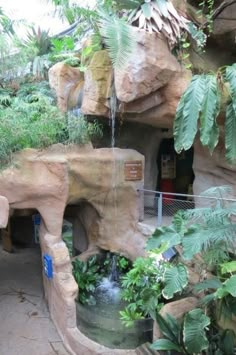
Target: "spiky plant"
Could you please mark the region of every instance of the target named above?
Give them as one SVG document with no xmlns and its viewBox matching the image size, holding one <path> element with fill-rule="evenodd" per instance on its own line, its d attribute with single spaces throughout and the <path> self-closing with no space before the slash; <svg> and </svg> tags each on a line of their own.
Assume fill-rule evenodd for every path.
<svg viewBox="0 0 236 355">
<path fill-rule="evenodd" d="M 152 33 L 152 32 L 161 33 L 167 38 L 170 45 L 172 47 L 177 43 L 181 36 L 184 31 L 189 31 L 188 25 L 190 21 L 178 14 L 171 1 L 167 0 L 149 0 L 144 2 L 143 0 L 138 1 L 123 1 L 119 2 L 119 6 L 123 6 L 127 8 L 133 8 L 129 13 L 128 22 L 133 25 Z"/>
</svg>

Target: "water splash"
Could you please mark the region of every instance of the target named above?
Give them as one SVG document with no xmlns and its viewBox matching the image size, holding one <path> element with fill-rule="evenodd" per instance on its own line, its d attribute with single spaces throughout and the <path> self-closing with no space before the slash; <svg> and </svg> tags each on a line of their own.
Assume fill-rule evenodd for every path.
<svg viewBox="0 0 236 355">
<path fill-rule="evenodd" d="M 117 267 L 117 260 L 116 255 L 113 255 L 111 261 L 111 265 L 110 272 L 108 276 L 102 279 L 102 280 L 96 289 L 96 295 L 99 302 L 109 304 L 119 304 L 119 303 L 121 299 L 121 290 L 119 284 L 119 273 Z"/>
<path fill-rule="evenodd" d="M 117 282 L 110 279 L 110 277 L 107 277 L 102 279 L 102 280 L 96 289 L 96 294 L 98 302 L 98 303 L 115 304 L 119 304 L 121 297 L 121 290 Z"/>
</svg>

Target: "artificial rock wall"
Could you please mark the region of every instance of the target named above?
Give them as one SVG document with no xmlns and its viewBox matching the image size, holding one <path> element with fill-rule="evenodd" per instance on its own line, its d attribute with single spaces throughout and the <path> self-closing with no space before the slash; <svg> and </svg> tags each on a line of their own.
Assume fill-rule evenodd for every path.
<svg viewBox="0 0 236 355">
<path fill-rule="evenodd" d="M 23 151 L 17 155 L 14 165 L 2 171 L 0 178 L 0 195 L 5 196 L 0 198 L 1 214 L 0 222 L 2 227 L 6 225 L 9 209 L 8 202 L 11 209 L 37 209 L 43 218 L 40 227 L 40 243 L 43 255 L 47 254 L 51 256 L 53 261 L 53 278 L 48 280 L 43 273 L 45 293 L 51 316 L 64 342 L 71 354 L 79 355 L 90 354 L 136 354 L 136 351 L 111 350 L 88 339 L 79 332 L 76 325 L 76 312 L 75 299 L 79 290 L 72 275 L 71 262 L 67 248 L 61 237 L 63 218 L 66 206 L 71 205 L 75 206 L 85 201 L 96 210 L 98 218 L 92 219 L 86 231 L 88 242 L 87 253 L 95 253 L 102 249 L 120 253 L 132 259 L 144 253 L 146 236 L 142 233 L 139 221 L 142 216 L 141 208 L 142 204 L 141 195 L 137 190 L 143 187 L 144 159 L 142 155 L 133 150 L 109 149 L 94 149 L 90 146 L 82 147 L 56 145 L 45 151 L 39 151 L 30 149 Z"/>
</svg>

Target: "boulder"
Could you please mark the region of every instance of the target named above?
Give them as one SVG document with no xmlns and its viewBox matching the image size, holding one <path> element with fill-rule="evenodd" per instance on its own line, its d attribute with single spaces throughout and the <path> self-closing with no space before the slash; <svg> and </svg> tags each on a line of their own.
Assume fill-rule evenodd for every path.
<svg viewBox="0 0 236 355">
<path fill-rule="evenodd" d="M 127 103 L 146 96 L 162 87 L 166 85 L 176 72 L 181 72 L 181 67 L 176 58 L 170 52 L 167 42 L 161 37 L 154 33 L 150 34 L 145 31 L 134 28 L 134 34 L 133 35 L 137 42 L 136 48 L 130 56 L 125 67 L 121 70 L 115 70 L 115 84 L 117 96 L 120 101 Z"/>
<path fill-rule="evenodd" d="M 80 104 L 79 100 L 80 96 L 80 92 L 83 86 L 83 75 L 78 68 L 74 68 L 66 64 L 62 63 L 58 63 L 49 69 L 49 83 L 51 88 L 55 91 L 57 99 L 57 103 L 59 108 L 62 112 L 65 112 L 72 107 L 76 107 Z M 68 104 L 68 99 L 70 96 L 69 107 Z M 76 93 L 75 95 L 74 90 Z"/>
<path fill-rule="evenodd" d="M 164 317 L 168 314 L 169 314 L 173 317 L 178 320 L 181 320 L 186 313 L 196 308 L 199 301 L 197 298 L 193 297 L 186 297 L 188 298 L 181 299 L 177 301 L 171 302 L 163 306 L 163 307 L 160 312 L 161 316 Z M 162 337 L 162 335 L 158 325 L 155 321 L 154 323 L 153 337 L 155 341 L 156 340 Z"/>
<path fill-rule="evenodd" d="M 157 105 L 146 111 L 141 113 L 124 113 L 124 118 L 130 121 L 135 122 L 144 123 L 151 126 L 158 128 L 172 128 L 177 106 L 179 102 L 181 96 L 186 89 L 191 79 L 191 72 L 183 69 L 182 71 L 177 73 L 172 76 L 167 85 L 157 91 L 156 96 L 158 92 L 158 94 L 161 99 L 159 105 L 157 98 L 156 101 Z M 152 96 L 152 94 L 148 96 Z"/>
<path fill-rule="evenodd" d="M 95 52 L 95 53 L 85 73 L 85 78 L 84 93 L 82 107 L 82 112 L 87 115 L 92 115 L 109 117 L 109 102 L 112 80 L 112 65 L 108 54 L 106 50 Z"/>
<path fill-rule="evenodd" d="M 8 223 L 9 211 L 9 204 L 7 198 L 3 196 L 0 196 L 0 228 L 4 228 L 6 227 Z"/>
</svg>

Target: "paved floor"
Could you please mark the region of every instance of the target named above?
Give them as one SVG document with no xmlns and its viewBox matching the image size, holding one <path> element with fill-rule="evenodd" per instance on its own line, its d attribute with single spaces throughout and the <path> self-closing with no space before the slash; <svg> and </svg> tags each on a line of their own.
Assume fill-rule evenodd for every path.
<svg viewBox="0 0 236 355">
<path fill-rule="evenodd" d="M 68 355 L 50 318 L 43 296 L 43 292 L 41 272 L 41 265 L 40 250 L 37 248 L 16 249 L 15 253 L 9 254 L 3 251 L 0 244 L 0 355 Z"/>
</svg>

